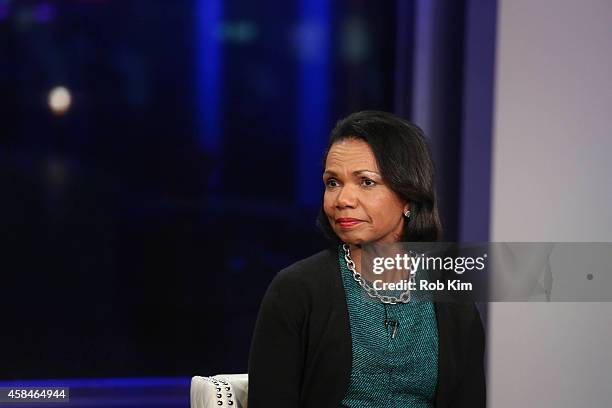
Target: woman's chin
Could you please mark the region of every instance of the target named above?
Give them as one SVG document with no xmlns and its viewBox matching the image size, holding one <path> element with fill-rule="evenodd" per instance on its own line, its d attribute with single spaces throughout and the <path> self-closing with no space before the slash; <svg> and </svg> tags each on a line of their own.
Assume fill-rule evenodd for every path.
<svg viewBox="0 0 612 408">
<path fill-rule="evenodd" d="M 345 234 L 347 233 L 340 235 L 338 235 L 344 243 L 346 243 L 350 245 L 359 246 L 366 242 L 362 237 L 357 236 L 350 234 Z"/>
</svg>

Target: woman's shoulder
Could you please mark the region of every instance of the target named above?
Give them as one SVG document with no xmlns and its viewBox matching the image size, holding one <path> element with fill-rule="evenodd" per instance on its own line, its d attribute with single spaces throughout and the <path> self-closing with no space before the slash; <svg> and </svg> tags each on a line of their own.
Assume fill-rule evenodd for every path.
<svg viewBox="0 0 612 408">
<path fill-rule="evenodd" d="M 279 280 L 283 282 L 304 282 L 302 283 L 318 282 L 333 275 L 332 271 L 338 268 L 338 263 L 337 252 L 331 248 L 327 248 L 312 255 L 306 258 L 299 260 L 283 269 L 276 275 L 275 280 Z"/>
<path fill-rule="evenodd" d="M 336 266 L 338 262 L 338 256 L 336 251 L 331 248 L 327 248 L 316 253 L 306 258 L 297 261 L 283 269 L 280 273 L 300 275 L 311 272 L 313 270 L 319 270 L 326 267 L 332 266 Z"/>
<path fill-rule="evenodd" d="M 338 254 L 333 248 L 327 248 L 308 257 L 295 262 L 280 271 L 277 275 L 282 275 L 289 278 L 302 279 L 306 279 L 311 278 L 318 273 L 323 272 L 329 273 L 329 268 L 336 268 L 338 264 Z"/>
<path fill-rule="evenodd" d="M 330 248 L 293 263 L 276 274 L 269 285 L 264 298 L 264 303 L 267 301 L 279 302 L 289 309 L 304 310 L 303 307 L 307 308 L 328 288 L 333 286 L 334 272 L 338 266 L 337 255 L 334 250 Z"/>
</svg>

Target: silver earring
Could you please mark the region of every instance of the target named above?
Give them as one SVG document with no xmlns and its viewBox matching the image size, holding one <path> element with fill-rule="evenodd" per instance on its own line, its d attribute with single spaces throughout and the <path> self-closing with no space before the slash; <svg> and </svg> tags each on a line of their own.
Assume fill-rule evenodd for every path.
<svg viewBox="0 0 612 408">
<path fill-rule="evenodd" d="M 406 218 L 410 218 L 410 214 L 411 214 L 410 210 L 406 210 L 404 211 L 404 215 Z"/>
</svg>

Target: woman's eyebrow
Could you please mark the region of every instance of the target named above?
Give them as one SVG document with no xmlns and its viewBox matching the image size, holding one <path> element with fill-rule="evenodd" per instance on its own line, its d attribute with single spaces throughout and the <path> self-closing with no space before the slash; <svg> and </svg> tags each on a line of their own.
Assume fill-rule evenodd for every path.
<svg viewBox="0 0 612 408">
<path fill-rule="evenodd" d="M 355 175 L 359 175 L 360 173 L 364 173 L 366 172 L 375 174 L 380 176 L 380 173 L 377 172 L 373 170 L 363 169 L 358 169 L 360 170 L 353 171 L 352 174 Z M 333 176 L 337 176 L 337 173 L 331 170 L 325 170 L 323 174 L 324 176 L 326 175 Z"/>
<path fill-rule="evenodd" d="M 380 175 L 379 173 L 373 170 L 364 169 L 360 169 L 353 172 L 354 175 L 358 175 L 358 174 L 366 172 L 371 173 L 378 175 Z"/>
</svg>

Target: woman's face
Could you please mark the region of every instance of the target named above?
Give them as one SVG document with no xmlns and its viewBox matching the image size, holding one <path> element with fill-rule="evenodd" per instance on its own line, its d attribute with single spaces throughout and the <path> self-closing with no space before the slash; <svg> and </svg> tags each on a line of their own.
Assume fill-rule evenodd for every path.
<svg viewBox="0 0 612 408">
<path fill-rule="evenodd" d="M 325 185 L 324 202 L 324 211 L 334 231 L 342 241 L 355 245 L 374 242 L 389 243 L 399 241 L 404 227 L 404 210 L 409 209 L 409 204 L 398 197 L 385 183 L 379 171 L 375 157 L 369 145 L 361 139 L 349 138 L 333 144 L 328 152 L 323 179 Z"/>
</svg>

